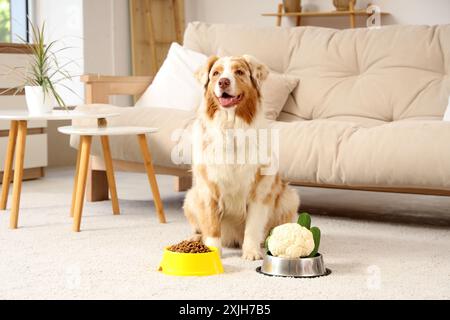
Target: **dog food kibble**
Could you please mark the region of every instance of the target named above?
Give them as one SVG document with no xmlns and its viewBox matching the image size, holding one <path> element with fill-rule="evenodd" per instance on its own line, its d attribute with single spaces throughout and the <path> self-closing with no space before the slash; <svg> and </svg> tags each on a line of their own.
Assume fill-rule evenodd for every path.
<svg viewBox="0 0 450 320">
<path fill-rule="evenodd" d="M 212 252 L 209 248 L 199 241 L 183 241 L 179 243 L 174 245 L 173 245 L 168 248 L 169 251 L 183 253 L 203 253 Z"/>
</svg>

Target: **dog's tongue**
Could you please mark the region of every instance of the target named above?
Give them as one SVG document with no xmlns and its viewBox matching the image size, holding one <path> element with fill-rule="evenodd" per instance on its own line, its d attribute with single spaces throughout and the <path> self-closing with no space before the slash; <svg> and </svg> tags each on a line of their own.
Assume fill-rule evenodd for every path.
<svg viewBox="0 0 450 320">
<path fill-rule="evenodd" d="M 220 96 L 219 101 L 222 107 L 226 107 L 225 108 L 233 106 L 239 103 L 239 98 L 237 97 L 221 97 Z"/>
</svg>

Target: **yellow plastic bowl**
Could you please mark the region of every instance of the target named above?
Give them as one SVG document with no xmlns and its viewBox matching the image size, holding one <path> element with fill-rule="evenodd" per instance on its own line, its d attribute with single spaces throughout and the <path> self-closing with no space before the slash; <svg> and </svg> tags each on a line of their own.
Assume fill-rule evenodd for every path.
<svg viewBox="0 0 450 320">
<path fill-rule="evenodd" d="M 204 253 L 182 253 L 169 251 L 167 246 L 164 251 L 162 261 L 161 260 L 159 271 L 167 275 L 184 276 L 206 276 L 220 274 L 224 272 L 217 247 L 208 247 L 212 252 Z"/>
</svg>

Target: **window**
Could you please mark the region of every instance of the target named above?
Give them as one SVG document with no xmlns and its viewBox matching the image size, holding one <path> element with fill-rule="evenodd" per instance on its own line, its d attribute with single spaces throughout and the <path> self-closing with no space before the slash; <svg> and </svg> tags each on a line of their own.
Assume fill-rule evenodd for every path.
<svg viewBox="0 0 450 320">
<path fill-rule="evenodd" d="M 0 0 L 0 42 L 13 42 L 18 43 L 23 42 L 21 39 L 28 41 L 28 25 L 27 21 L 28 9 L 28 0 Z"/>
<path fill-rule="evenodd" d="M 11 42 L 11 26 L 10 19 L 11 15 L 10 4 L 10 0 L 0 0 L 0 42 Z"/>
</svg>

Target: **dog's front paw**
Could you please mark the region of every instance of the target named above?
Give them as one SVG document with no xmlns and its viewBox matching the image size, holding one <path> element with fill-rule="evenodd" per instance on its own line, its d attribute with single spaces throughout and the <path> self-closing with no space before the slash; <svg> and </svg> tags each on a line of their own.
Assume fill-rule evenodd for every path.
<svg viewBox="0 0 450 320">
<path fill-rule="evenodd" d="M 248 260 L 252 261 L 255 260 L 259 260 L 263 258 L 262 250 L 259 248 L 252 248 L 250 249 L 244 249 L 243 251 L 242 258 Z"/>
<path fill-rule="evenodd" d="M 214 238 L 208 237 L 204 240 L 204 244 L 209 247 L 214 247 L 218 249 L 219 256 L 222 256 L 221 239 L 219 238 Z"/>
<path fill-rule="evenodd" d="M 218 238 L 207 237 L 204 242 L 205 245 L 209 247 L 215 247 L 220 250 L 221 250 L 221 240 L 222 239 Z"/>
</svg>

